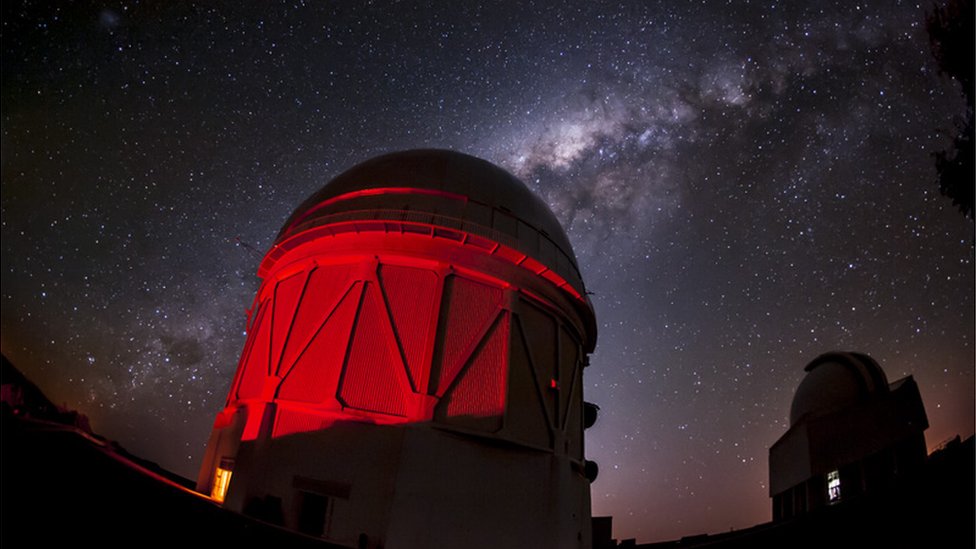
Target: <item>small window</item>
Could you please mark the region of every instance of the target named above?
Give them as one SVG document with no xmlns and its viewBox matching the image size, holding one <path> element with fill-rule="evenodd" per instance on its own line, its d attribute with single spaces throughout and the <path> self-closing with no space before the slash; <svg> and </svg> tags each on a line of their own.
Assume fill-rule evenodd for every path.
<svg viewBox="0 0 976 549">
<path fill-rule="evenodd" d="M 233 465 L 233 460 L 226 459 L 222 459 L 220 464 L 215 471 L 213 484 L 211 494 L 211 498 L 218 503 L 223 503 L 231 480 Z"/>
<path fill-rule="evenodd" d="M 841 500 L 841 484 L 839 475 L 839 471 L 835 470 L 828 473 L 827 478 L 827 482 L 828 502 L 833 504 Z"/>
</svg>

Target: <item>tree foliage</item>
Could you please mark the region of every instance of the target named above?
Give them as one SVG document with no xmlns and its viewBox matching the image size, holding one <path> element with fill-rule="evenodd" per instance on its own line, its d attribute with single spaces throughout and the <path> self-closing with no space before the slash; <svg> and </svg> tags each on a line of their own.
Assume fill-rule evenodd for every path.
<svg viewBox="0 0 976 549">
<path fill-rule="evenodd" d="M 966 101 L 966 112 L 963 119 L 958 122 L 952 146 L 948 149 L 934 154 L 941 193 L 952 200 L 962 213 L 972 219 L 974 215 L 974 186 L 976 182 L 976 170 L 974 166 L 974 74 L 976 62 L 976 41 L 974 37 L 974 0 L 950 0 L 946 5 L 936 8 L 926 19 L 932 53 L 941 71 L 961 84 Z"/>
</svg>

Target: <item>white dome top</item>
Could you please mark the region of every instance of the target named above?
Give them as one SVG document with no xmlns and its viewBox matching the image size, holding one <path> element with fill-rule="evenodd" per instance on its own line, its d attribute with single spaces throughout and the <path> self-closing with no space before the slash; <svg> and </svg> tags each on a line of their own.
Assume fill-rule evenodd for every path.
<svg viewBox="0 0 976 549">
<path fill-rule="evenodd" d="M 804 368 L 808 373 L 798 387 L 793 400 L 790 413 L 791 426 L 797 424 L 800 420 L 820 417 L 832 412 L 860 403 L 874 394 L 888 391 L 888 384 L 886 376 L 876 361 L 866 355 L 858 353 L 831 352 L 819 356 Z"/>
<path fill-rule="evenodd" d="M 299 206 L 285 223 L 276 240 L 277 245 L 310 228 L 336 218 L 387 219 L 422 213 L 436 216 L 434 222 L 469 231 L 510 246 L 539 261 L 560 275 L 582 295 L 586 294 L 573 249 L 563 228 L 548 206 L 519 180 L 504 170 L 482 159 L 450 150 L 419 149 L 393 153 L 370 159 L 347 170 L 333 179 Z"/>
</svg>

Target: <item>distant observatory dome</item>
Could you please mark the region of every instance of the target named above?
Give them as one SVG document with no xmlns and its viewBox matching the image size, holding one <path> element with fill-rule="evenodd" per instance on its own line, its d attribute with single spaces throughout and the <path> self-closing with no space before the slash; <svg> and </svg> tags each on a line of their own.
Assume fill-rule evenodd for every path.
<svg viewBox="0 0 976 549">
<path fill-rule="evenodd" d="M 796 390 L 790 412 L 790 425 L 795 425 L 803 418 L 815 418 L 854 405 L 879 392 L 888 392 L 888 382 L 885 374 L 876 361 L 869 356 L 858 353 L 830 352 L 819 356 L 804 368 L 807 374 Z"/>
<path fill-rule="evenodd" d="M 531 257 L 552 270 L 581 296 L 586 294 L 571 244 L 561 225 L 547 205 L 514 176 L 487 161 L 454 151 L 437 149 L 417 149 L 383 155 L 356 165 L 333 179 L 299 206 L 286 222 L 276 238 L 275 246 L 286 246 L 289 239 L 312 228 L 347 219 L 362 220 L 366 219 L 412 221 L 453 228 L 509 246 Z"/>
<path fill-rule="evenodd" d="M 790 411 L 790 428 L 769 448 L 769 494 L 772 498 L 773 522 L 794 518 L 824 507 L 872 493 L 888 498 L 909 485 L 898 485 L 905 480 L 921 473 L 925 466 L 926 448 L 924 433 L 928 423 L 917 384 L 910 375 L 889 384 L 886 375 L 877 362 L 868 355 L 854 352 L 829 352 L 819 356 L 804 367 L 806 375 L 797 388 Z"/>
</svg>

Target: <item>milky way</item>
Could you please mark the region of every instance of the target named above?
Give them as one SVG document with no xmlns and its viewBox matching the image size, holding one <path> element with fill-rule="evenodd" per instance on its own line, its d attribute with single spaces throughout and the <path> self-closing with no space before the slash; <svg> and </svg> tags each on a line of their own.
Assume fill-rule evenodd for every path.
<svg viewBox="0 0 976 549">
<path fill-rule="evenodd" d="M 444 147 L 480 156 L 509 169 L 545 199 L 567 229 L 598 315 L 599 341 L 586 376 L 586 399 L 601 405 L 601 419 L 587 434 L 587 455 L 602 467 L 592 490 L 594 514 L 614 516 L 616 537 L 648 541 L 749 526 L 769 519 L 767 449 L 786 429 L 790 401 L 807 362 L 826 350 L 857 350 L 878 359 L 891 381 L 912 374 L 919 383 L 931 426 L 926 435 L 929 447 L 974 430 L 974 322 L 973 225 L 938 194 L 933 154 L 948 147 L 965 106 L 958 84 L 938 72 L 929 49 L 924 6 L 901 2 L 561 3 L 559 9 L 539 4 L 267 3 L 218 9 L 206 3 L 89 3 L 20 5 L 4 2 L 2 33 L 2 352 L 55 399 L 89 414 L 96 430 L 182 474 L 194 477 L 214 415 L 223 403 L 244 339 L 244 313 L 257 290 L 256 265 L 288 215 L 302 200 L 341 171 L 377 154 L 407 148 Z"/>
</svg>

